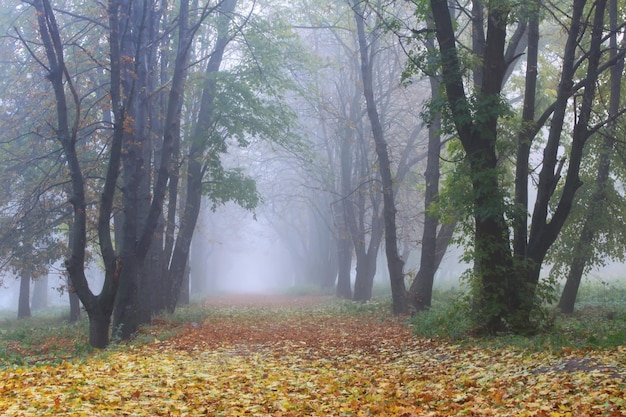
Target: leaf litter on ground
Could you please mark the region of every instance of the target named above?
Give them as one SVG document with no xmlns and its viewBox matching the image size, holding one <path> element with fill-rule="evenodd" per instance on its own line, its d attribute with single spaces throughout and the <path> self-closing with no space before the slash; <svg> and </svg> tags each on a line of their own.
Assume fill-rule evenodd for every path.
<svg viewBox="0 0 626 417">
<path fill-rule="evenodd" d="M 455 344 L 439 340 L 416 338 L 400 320 L 365 312 L 357 313 L 333 309 L 326 303 L 283 300 L 265 303 L 237 299 L 231 302 L 223 300 L 208 307 L 214 309 L 206 321 L 189 323 L 174 338 L 141 345 L 115 348 L 82 361 L 66 361 L 56 365 L 12 367 L 0 370 L 0 414 L 6 416 L 402 416 L 619 416 L 626 415 L 625 347 L 599 351 L 527 352 L 518 348 L 493 348 Z"/>
</svg>

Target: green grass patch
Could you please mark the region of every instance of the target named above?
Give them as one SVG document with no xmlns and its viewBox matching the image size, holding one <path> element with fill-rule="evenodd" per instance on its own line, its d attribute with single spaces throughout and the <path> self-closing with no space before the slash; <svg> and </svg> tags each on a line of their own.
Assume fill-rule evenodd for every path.
<svg viewBox="0 0 626 417">
<path fill-rule="evenodd" d="M 88 344 L 85 336 L 88 330 L 88 323 L 85 317 L 77 323 L 68 323 L 64 314 L 58 309 L 52 309 L 45 312 L 39 312 L 31 317 L 20 319 L 6 318 L 0 322 L 0 365 L 44 364 L 53 363 L 86 355 L 92 352 L 92 348 Z"/>
<path fill-rule="evenodd" d="M 77 323 L 69 323 L 67 319 L 68 313 L 66 308 L 51 308 L 36 313 L 31 317 L 20 319 L 13 317 L 0 319 L 0 367 L 22 365 L 41 365 L 62 362 L 60 361 L 82 359 L 91 356 L 95 351 L 88 343 L 88 318 L 84 313 Z M 176 336 L 185 323 L 201 322 L 211 315 L 212 311 L 200 304 L 179 307 L 174 314 L 165 314 L 160 317 L 160 325 L 150 326 L 151 330 L 145 333 L 139 332 L 135 338 L 128 343 L 139 345 L 151 342 L 156 338 L 163 340 Z M 115 350 L 115 343 L 110 347 Z"/>
<path fill-rule="evenodd" d="M 558 352 L 567 349 L 598 349 L 609 348 L 626 344 L 626 284 L 586 284 L 581 286 L 574 315 L 562 315 L 554 305 L 546 307 L 545 324 L 538 333 L 531 336 L 524 336 L 509 334 L 476 338 L 471 336 L 474 325 L 470 319 L 470 307 L 468 302 L 464 300 L 461 293 L 453 289 L 445 291 L 436 290 L 433 295 L 433 307 L 429 310 L 416 315 L 409 321 L 418 337 L 442 338 L 461 343 L 483 344 L 487 347 L 501 347 L 516 346 L 524 349 L 540 351 L 549 350 Z"/>
<path fill-rule="evenodd" d="M 390 316 L 392 311 L 392 300 L 390 296 L 377 296 L 366 302 L 338 299 L 332 301 L 326 308 L 327 311 L 331 311 L 334 309 L 336 314 L 347 315 L 354 315 L 367 314 L 380 316 L 381 318 Z"/>
</svg>

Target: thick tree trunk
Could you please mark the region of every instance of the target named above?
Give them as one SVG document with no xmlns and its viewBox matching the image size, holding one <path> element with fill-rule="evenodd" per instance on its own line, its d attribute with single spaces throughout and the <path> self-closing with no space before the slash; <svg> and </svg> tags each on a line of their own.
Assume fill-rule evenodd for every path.
<svg viewBox="0 0 626 417">
<path fill-rule="evenodd" d="M 106 314 L 101 316 L 93 314 L 89 316 L 89 344 L 93 347 L 101 349 L 105 348 L 109 343 L 110 314 Z"/>
<path fill-rule="evenodd" d="M 117 295 L 113 312 L 113 334 L 117 340 L 126 340 L 132 337 L 136 332 L 140 323 L 139 288 L 139 282 L 140 274 L 138 269 L 139 263 L 134 253 L 121 254 L 121 260 L 123 267 L 119 278 L 120 284 L 118 288 Z"/>
<path fill-rule="evenodd" d="M 147 29 L 144 23 L 149 20 L 150 9 L 146 7 L 136 7 L 127 0 L 122 0 L 121 26 L 127 28 L 127 32 L 120 40 L 120 52 L 123 57 L 133 57 L 121 61 L 121 70 L 120 84 L 123 92 L 137 91 L 134 95 L 128 98 L 125 120 L 132 121 L 132 128 L 123 129 L 122 164 L 122 199 L 123 221 L 122 236 L 116 236 L 116 240 L 120 242 L 119 251 L 123 264 L 113 316 L 113 334 L 123 340 L 130 338 L 136 331 L 141 321 L 141 307 L 140 296 L 141 266 L 144 260 L 137 252 L 139 236 L 146 226 L 146 219 L 149 202 L 143 194 L 149 190 L 148 172 L 150 159 L 145 158 L 145 152 L 149 146 L 146 131 L 147 126 L 145 100 L 147 80 L 146 68 L 149 64 L 146 55 Z"/>
<path fill-rule="evenodd" d="M 23 270 L 20 274 L 20 288 L 18 300 L 18 310 L 17 317 L 22 318 L 31 317 L 30 298 L 31 277 L 31 273 L 27 270 Z"/>
<path fill-rule="evenodd" d="M 497 178 L 495 152 L 488 169 L 480 164 L 472 168 L 473 175 L 474 207 L 476 212 L 474 221 L 475 227 L 474 249 L 476 253 L 474 260 L 474 272 L 478 278 L 475 304 L 478 319 L 483 330 L 490 333 L 506 330 L 506 323 L 508 319 L 509 309 L 520 304 L 514 299 L 518 293 L 515 287 L 515 279 L 511 276 L 512 270 L 512 264 L 511 253 L 509 248 L 508 229 L 503 216 L 503 207 L 501 197 L 498 193 L 499 186 Z M 487 208 L 494 211 L 485 216 L 481 211 Z"/>
<path fill-rule="evenodd" d="M 376 268 L 378 249 L 379 245 L 377 245 L 375 250 L 370 250 L 357 254 L 356 265 L 356 273 L 353 298 L 354 301 L 359 301 L 364 302 L 370 300 L 372 296 L 373 282 L 376 272 Z"/>
<path fill-rule="evenodd" d="M 163 257 L 163 241 L 161 232 L 156 232 L 153 240 L 140 272 L 141 294 L 138 301 L 141 303 L 140 312 L 140 323 L 149 323 L 152 317 L 164 310 L 164 285 L 166 281 L 165 277 Z"/>
</svg>

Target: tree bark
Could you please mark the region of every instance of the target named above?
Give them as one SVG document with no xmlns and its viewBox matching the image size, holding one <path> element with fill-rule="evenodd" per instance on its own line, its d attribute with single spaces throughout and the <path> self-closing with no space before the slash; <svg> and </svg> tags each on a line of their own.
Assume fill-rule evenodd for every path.
<svg viewBox="0 0 626 417">
<path fill-rule="evenodd" d="M 80 318 L 81 309 L 80 308 L 80 300 L 76 294 L 73 290 L 69 290 L 69 302 L 70 306 L 69 323 L 73 323 L 77 322 Z M 107 333 L 108 335 L 108 328 Z"/>
<path fill-rule="evenodd" d="M 18 313 L 17 315 L 18 319 L 29 317 L 31 317 L 30 298 L 31 274 L 29 270 L 25 269 L 20 272 L 20 288 L 18 300 Z"/>
<path fill-rule="evenodd" d="M 110 313 L 106 313 L 103 315 L 97 314 L 93 312 L 89 315 L 89 343 L 92 347 L 101 348 L 101 349 L 105 347 L 109 344 L 110 318 Z"/>
<path fill-rule="evenodd" d="M 351 274 L 350 274 L 352 263 L 352 243 L 348 237 L 340 235 L 337 245 L 338 245 L 338 274 L 336 292 L 337 298 L 352 299 L 351 278 Z M 348 233 L 339 231 L 339 233 Z"/>
</svg>

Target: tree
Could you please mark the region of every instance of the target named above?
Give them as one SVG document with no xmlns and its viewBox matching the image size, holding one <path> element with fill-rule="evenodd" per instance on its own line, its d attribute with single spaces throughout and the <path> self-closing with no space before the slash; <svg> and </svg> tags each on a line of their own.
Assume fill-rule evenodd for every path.
<svg viewBox="0 0 626 417">
<path fill-rule="evenodd" d="M 444 139 L 445 128 L 442 124 L 441 104 L 442 100 L 441 72 L 438 64 L 432 15 L 428 12 L 425 16 L 423 9 L 418 9 L 412 14 L 416 21 L 392 15 L 388 23 L 389 28 L 395 33 L 409 59 L 403 75 L 403 82 L 412 82 L 415 76 L 427 77 L 430 85 L 430 100 L 421 114 L 428 129 L 427 161 L 425 175 L 424 214 L 424 225 L 421 246 L 420 266 L 409 289 L 410 301 L 417 312 L 430 308 L 435 274 L 439 267 L 450 243 L 457 225 L 459 216 L 458 209 L 454 203 L 448 205 L 446 194 L 455 194 L 454 190 L 444 190 L 444 199 L 440 202 L 440 160 L 441 148 L 450 138 Z M 473 2 L 471 24 L 464 30 L 471 30 L 473 35 L 471 48 L 478 57 L 484 53 L 484 24 L 483 7 L 481 3 Z M 522 52 L 526 44 L 526 24 L 523 20 L 517 27 L 511 39 L 505 55 L 509 61 Z M 479 89 L 483 78 L 483 72 L 480 66 L 481 60 L 471 61 L 473 88 Z M 461 18 L 463 11 L 449 6 L 451 15 L 456 19 Z M 509 65 L 503 79 L 503 84 L 512 76 L 514 65 Z M 465 38 L 462 31 L 457 37 Z"/>
<path fill-rule="evenodd" d="M 404 282 L 403 267 L 404 263 L 398 252 L 396 230 L 396 212 L 394 194 L 394 187 L 387 145 L 377 108 L 373 90 L 372 55 L 365 35 L 364 10 L 360 2 L 356 1 L 353 6 L 357 29 L 359 47 L 361 59 L 361 67 L 363 87 L 367 111 L 376 147 L 382 184 L 383 204 L 383 216 L 385 228 L 385 246 L 390 277 L 393 301 L 393 309 L 395 314 L 405 313 L 407 309 L 405 295 L 406 290 Z"/>
<path fill-rule="evenodd" d="M 485 47 L 476 51 L 481 73 L 490 75 L 481 77 L 475 89 L 468 88 L 464 81 L 464 69 L 447 1 L 431 0 L 430 4 L 434 21 L 446 98 L 446 111 L 462 146 L 468 167 L 471 186 L 471 205 L 474 234 L 472 250 L 476 280 L 475 306 L 480 318 L 480 328 L 489 333 L 510 328 L 521 332 L 528 327 L 541 266 L 548 250 L 558 235 L 570 211 L 576 191 L 580 187 L 579 171 L 584 147 L 594 129 L 590 117 L 596 94 L 596 81 L 599 73 L 614 64 L 614 60 L 606 60 L 601 66 L 604 10 L 605 2 L 601 0 L 589 4 L 584 0 L 575 0 L 570 7 L 571 17 L 567 24 L 568 32 L 561 65 L 561 78 L 554 103 L 537 118 L 535 106 L 537 67 L 532 61 L 538 44 L 538 3 L 522 9 L 529 18 L 528 62 L 526 68 L 526 87 L 523 119 L 519 133 L 516 165 L 514 211 L 510 212 L 506 188 L 502 182 L 497 148 L 503 141 L 499 123 L 510 114 L 503 97 L 503 84 L 508 68 L 515 60 L 507 59 L 506 48 L 510 26 L 515 24 L 514 6 L 508 2 L 472 3 L 483 8 L 486 18 L 486 32 L 483 39 L 480 30 L 474 32 L 474 41 Z M 538 196 L 534 206 L 529 232 L 527 226 L 529 150 L 547 119 L 550 119 L 547 138 L 543 153 L 543 163 L 537 185 Z M 574 95 L 579 95 L 584 99 L 575 110 L 571 142 L 568 146 L 568 165 L 565 171 L 558 169 L 558 151 L 562 143 L 565 115 Z M 553 194 L 561 174 L 565 176 L 561 195 Z M 508 219 L 513 219 L 513 249 L 510 245 Z M 587 5 L 592 8 L 592 21 L 583 21 Z M 581 50 L 585 51 L 580 57 L 575 54 Z M 587 40 L 585 44 L 580 41 L 583 37 Z M 548 210 L 552 202 L 554 209 Z"/>
<path fill-rule="evenodd" d="M 30 296 L 31 279 L 47 276 L 49 265 L 62 258 L 65 245 L 55 238 L 67 219 L 68 211 L 63 207 L 64 203 L 57 193 L 62 187 L 62 164 L 58 157 L 58 147 L 49 141 L 32 142 L 38 134 L 39 113 L 35 110 L 35 101 L 44 106 L 51 101 L 39 93 L 41 81 L 33 77 L 33 69 L 24 55 L 20 53 L 21 42 L 9 27 L 19 21 L 18 17 L 22 11 L 18 8 L 3 12 L 3 22 L 8 32 L 0 44 L 0 53 L 3 57 L 2 73 L 0 110 L 4 116 L 1 121 L 2 137 L 0 141 L 0 171 L 4 179 L 0 196 L 0 223 L 2 227 L 0 234 L 0 269 L 5 276 L 15 275 L 20 281 L 20 291 L 18 307 L 18 317 L 31 316 Z M 37 308 L 36 300 L 33 296 L 33 309 Z M 21 28 L 32 33 L 31 28 Z"/>
<path fill-rule="evenodd" d="M 600 262 L 606 256 L 613 258 L 623 258 L 623 252 L 613 254 L 615 247 L 619 248 L 623 238 L 623 229 L 619 221 L 617 225 L 609 219 L 615 214 L 609 212 L 612 208 L 619 213 L 623 204 L 622 200 L 615 206 L 614 200 L 621 200 L 620 192 L 615 189 L 610 180 L 611 170 L 611 162 L 614 156 L 616 143 L 619 136 L 619 130 L 617 121 L 620 111 L 622 85 L 624 66 L 624 56 L 618 57 L 620 49 L 625 50 L 626 45 L 623 37 L 621 41 L 622 45 L 618 48 L 618 33 L 619 27 L 617 21 L 618 9 L 616 0 L 611 0 L 609 4 L 610 42 L 610 58 L 616 60 L 610 71 L 608 87 L 609 91 L 608 95 L 607 128 L 597 133 L 603 137 L 599 144 L 596 175 L 591 188 L 591 195 L 582 194 L 589 199 L 582 205 L 586 208 L 582 222 L 582 229 L 572 221 L 565 227 L 579 229 L 580 233 L 574 232 L 577 237 L 573 246 L 564 243 L 563 247 L 571 248 L 571 256 L 569 264 L 569 270 L 564 288 L 559 301 L 559 307 L 562 313 L 573 314 L 576 297 L 583 273 L 590 264 Z M 611 242 L 610 247 L 605 248 L 600 241 Z M 600 239 L 600 234 L 605 235 L 604 239 Z"/>
<path fill-rule="evenodd" d="M 169 173 L 168 169 L 171 156 L 171 146 L 177 125 L 175 121 L 179 118 L 187 61 L 192 35 L 188 23 L 188 2 L 182 1 L 178 15 L 179 43 L 170 87 L 159 174 L 155 182 L 154 193 L 145 219 L 138 225 L 138 188 L 144 174 L 141 127 L 135 124 L 144 121 L 137 114 L 138 93 L 135 86 L 136 65 L 143 62 L 142 50 L 136 42 L 144 35 L 142 23 L 156 10 L 139 7 L 138 3 L 110 1 L 106 13 L 108 20 L 107 31 L 110 55 L 110 88 L 107 96 L 110 100 L 109 110 L 113 115 L 112 141 L 106 147 L 108 162 L 102 187 L 98 218 L 98 241 L 105 269 L 105 281 L 99 296 L 92 293 L 85 276 L 85 256 L 87 236 L 87 218 L 86 181 L 78 147 L 81 130 L 81 101 L 75 80 L 65 63 L 65 47 L 53 8 L 48 0 L 33 1 L 37 16 L 39 33 L 46 59 L 42 60 L 32 53 L 45 70 L 54 92 L 57 118 L 54 129 L 56 139 L 62 147 L 71 180 L 70 202 L 73 208 L 71 255 L 66 262 L 70 283 L 86 309 L 90 324 L 89 343 L 97 348 L 108 345 L 110 318 L 115 304 L 119 306 L 114 323 L 123 338 L 133 333 L 137 324 L 132 303 L 126 302 L 137 297 L 137 271 L 145 257 L 162 208 Z M 123 218 L 122 235 L 118 241 L 118 252 L 114 249 L 111 233 L 111 223 L 115 193 L 121 168 L 124 173 L 124 184 L 122 188 Z M 200 21 L 209 13 L 205 7 Z"/>
</svg>

